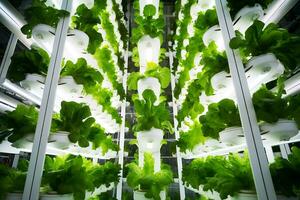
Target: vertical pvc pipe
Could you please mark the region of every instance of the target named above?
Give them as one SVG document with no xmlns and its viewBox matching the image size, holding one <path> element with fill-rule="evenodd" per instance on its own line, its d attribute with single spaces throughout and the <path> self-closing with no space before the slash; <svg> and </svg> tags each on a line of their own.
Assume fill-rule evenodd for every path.
<svg viewBox="0 0 300 200">
<path fill-rule="evenodd" d="M 7 46 L 6 50 L 5 51 L 4 56 L 1 63 L 0 74 L 0 84 L 3 84 L 6 78 L 9 66 L 10 66 L 11 61 L 11 57 L 13 56 L 16 46 L 18 39 L 16 35 L 12 33 L 10 36 Z"/>
<path fill-rule="evenodd" d="M 171 70 L 171 80 L 172 96 L 173 114 L 174 126 L 175 134 L 175 138 L 177 141 L 180 137 L 177 127 L 178 127 L 178 123 L 176 117 L 175 117 L 178 113 L 177 104 L 176 106 L 174 94 L 175 84 L 175 78 L 173 74 L 173 57 L 174 53 L 171 51 L 170 50 L 168 54 L 169 58 L 169 62 Z M 182 159 L 180 151 L 180 150 L 177 145 L 176 148 L 176 153 L 178 172 L 178 179 L 180 196 L 180 200 L 184 200 L 185 198 L 185 189 L 182 180 Z"/>
</svg>

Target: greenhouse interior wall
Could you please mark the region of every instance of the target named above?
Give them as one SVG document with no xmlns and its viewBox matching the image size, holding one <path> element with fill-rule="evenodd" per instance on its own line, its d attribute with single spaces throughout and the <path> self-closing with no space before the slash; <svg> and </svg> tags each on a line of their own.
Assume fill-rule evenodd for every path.
<svg viewBox="0 0 300 200">
<path fill-rule="evenodd" d="M 225 200 L 300 200 L 300 1 L 295 0 L 0 0 L 0 200 Z"/>
</svg>

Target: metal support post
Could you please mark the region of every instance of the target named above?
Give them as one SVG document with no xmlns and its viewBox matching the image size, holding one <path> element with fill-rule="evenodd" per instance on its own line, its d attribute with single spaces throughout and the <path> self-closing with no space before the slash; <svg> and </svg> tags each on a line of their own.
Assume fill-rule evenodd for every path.
<svg viewBox="0 0 300 200">
<path fill-rule="evenodd" d="M 120 200 L 122 199 L 122 193 L 123 175 L 124 156 L 124 148 L 125 132 L 126 126 L 125 128 L 126 110 L 126 98 L 125 98 L 122 103 L 121 110 L 122 121 L 120 133 L 119 138 L 119 147 L 120 149 L 118 153 L 118 162 L 121 166 L 121 170 L 120 172 L 121 176 L 117 186 L 117 199 Z M 123 81 L 123 85 L 126 95 L 127 81 L 127 68 L 125 68 L 124 71 Z M 128 61 L 128 51 L 127 51 L 125 56 L 126 60 L 125 61 L 127 67 Z"/>
<path fill-rule="evenodd" d="M 33 39 L 28 39 L 21 31 L 22 25 L 23 27 L 26 23 L 23 16 L 19 13 L 19 11 L 14 8 L 7 0 L 1 0 L 0 3 L 0 22 L 5 26 L 13 33 L 17 36 L 20 41 L 28 48 L 30 48 L 31 44 L 33 43 Z"/>
<path fill-rule="evenodd" d="M 120 177 L 119 181 L 117 185 L 116 197 L 118 200 L 122 200 L 123 177 L 124 159 L 124 149 L 125 133 L 126 129 L 125 125 L 126 115 L 126 104 L 127 106 L 126 100 L 126 96 L 122 103 L 121 109 L 121 113 L 122 121 L 120 133 L 119 138 L 119 147 L 120 149 L 118 155 L 118 162 L 121 166 Z M 125 91 L 125 94 L 127 94 L 127 83 L 128 69 L 129 47 L 129 43 L 128 41 L 126 52 L 124 57 L 125 61 L 125 65 L 123 77 L 123 87 Z M 127 28 L 128 32 L 130 27 L 129 25 L 130 23 L 129 12 L 127 17 L 128 19 Z M 128 8 L 130 8 L 130 4 L 129 2 Z"/>
<path fill-rule="evenodd" d="M 289 144 L 282 144 L 280 145 L 279 145 L 282 158 L 288 159 L 288 155 L 291 154 L 291 150 L 290 149 Z"/>
<path fill-rule="evenodd" d="M 22 200 L 38 200 L 39 196 L 40 184 L 43 170 L 45 155 L 49 133 L 51 125 L 53 110 L 55 99 L 57 86 L 60 74 L 61 66 L 67 33 L 69 26 L 70 16 L 60 19 L 60 21 L 56 29 L 54 44 L 52 49 L 53 49 L 46 79 L 45 87 L 42 100 L 37 126 L 35 133 L 33 146 L 30 161 L 27 178 L 26 177 L 25 187 Z M 63 0 L 61 8 L 70 12 L 72 5 L 72 0 Z"/>
<path fill-rule="evenodd" d="M 176 118 L 176 116 L 178 113 L 177 105 L 176 105 L 175 101 L 174 92 L 173 92 L 175 88 L 175 78 L 173 74 L 173 52 L 171 51 L 170 50 L 168 54 L 169 58 L 169 62 L 171 70 L 171 83 L 172 95 L 173 113 L 174 126 L 175 134 L 175 138 L 177 141 L 180 137 L 177 127 L 178 127 L 178 122 Z M 180 200 L 184 200 L 185 198 L 185 189 L 182 180 L 182 159 L 179 147 L 177 145 L 176 148 L 176 153 L 178 172 L 178 180 L 180 195 Z"/>
<path fill-rule="evenodd" d="M 6 50 L 5 51 L 3 59 L 1 63 L 0 74 L 0 84 L 3 84 L 6 78 L 7 73 L 11 62 L 11 57 L 13 56 L 16 46 L 18 39 L 15 34 L 12 33 L 10 36 L 7 46 Z"/>
<path fill-rule="evenodd" d="M 226 0 L 216 0 L 216 6 L 219 23 L 221 28 L 227 55 L 230 70 L 232 77 L 237 99 L 238 106 L 242 124 L 246 139 L 247 146 L 249 151 L 249 156 L 253 174 L 256 188 L 257 195 L 260 200 L 277 200 L 270 172 L 266 155 L 263 144 L 261 139 L 260 132 L 257 121 L 246 77 L 243 64 L 239 55 L 238 50 L 232 50 L 229 46 L 229 42 L 235 35 L 231 17 L 228 10 Z"/>
<path fill-rule="evenodd" d="M 14 157 L 12 165 L 12 168 L 17 168 L 19 162 L 20 154 L 15 154 Z"/>
<path fill-rule="evenodd" d="M 273 163 L 275 160 L 274 152 L 273 151 L 272 146 L 265 146 L 265 149 L 266 153 L 269 163 Z"/>
</svg>

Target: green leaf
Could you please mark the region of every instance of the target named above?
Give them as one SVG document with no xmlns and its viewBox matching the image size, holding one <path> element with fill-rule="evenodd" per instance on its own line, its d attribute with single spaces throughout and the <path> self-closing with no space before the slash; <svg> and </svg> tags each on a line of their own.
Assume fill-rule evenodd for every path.
<svg viewBox="0 0 300 200">
<path fill-rule="evenodd" d="M 150 198 L 154 198 L 152 199 L 158 200 L 160 199 L 159 195 L 161 191 L 165 190 L 173 181 L 173 177 L 171 169 L 169 166 L 163 164 L 160 171 L 154 173 L 154 160 L 151 153 L 145 153 L 144 158 L 144 166 L 143 168 L 137 167 L 139 166 L 135 163 L 131 163 L 126 166 L 128 169 L 128 173 L 126 179 L 129 186 L 135 190 L 140 190 L 145 192 L 145 197 Z"/>
<path fill-rule="evenodd" d="M 153 17 L 156 13 L 156 9 L 154 5 L 149 4 L 145 6 L 143 11 L 143 15 L 146 17 Z"/>
<path fill-rule="evenodd" d="M 217 103 L 213 103 L 208 106 L 208 110 L 206 114 L 201 116 L 200 116 L 199 120 L 202 125 L 202 131 L 204 136 L 219 139 L 219 132 L 220 132 L 226 128 L 236 126 L 241 126 L 241 121 L 240 121 L 238 109 L 235 104 L 233 100 L 229 99 L 224 99 Z"/>
<path fill-rule="evenodd" d="M 188 150 L 192 151 L 197 145 L 202 144 L 204 143 L 206 139 L 205 138 L 203 135 L 201 127 L 202 127 L 200 123 L 199 122 L 195 122 L 190 128 L 190 130 L 186 132 L 180 132 L 180 137 L 178 141 L 177 142 L 178 147 L 179 147 L 181 152 L 186 152 L 186 150 Z"/>
<path fill-rule="evenodd" d="M 40 48 L 36 47 L 33 46 L 30 50 L 26 50 L 20 51 L 16 53 L 12 56 L 10 65 L 9 67 L 7 76 L 9 80 L 13 82 L 17 82 L 21 81 L 25 79 L 27 74 L 33 74 L 46 75 L 47 73 L 48 67 L 50 60 L 49 56 L 48 56 L 47 52 Z"/>
<path fill-rule="evenodd" d="M 137 90 L 137 84 L 138 80 L 142 78 L 143 76 L 138 72 L 131 72 L 133 73 L 129 73 L 131 74 L 129 75 L 127 80 L 128 90 Z"/>
<path fill-rule="evenodd" d="M 239 47 L 244 45 L 244 40 L 238 37 L 235 37 L 231 39 L 229 44 L 230 48 L 235 49 L 239 48 Z"/>
<path fill-rule="evenodd" d="M 15 110 L 7 112 L 3 117 L 2 119 L 3 121 L 2 122 L 8 130 L 12 128 L 12 134 L 8 137 L 8 141 L 13 143 L 22 138 L 30 134 L 34 134 L 35 132 L 36 127 L 38 118 L 38 113 L 37 109 L 33 106 L 27 106 L 22 104 L 18 104 Z"/>
<path fill-rule="evenodd" d="M 142 95 L 146 102 L 149 102 L 151 105 L 155 103 L 154 102 L 157 100 L 156 96 L 152 90 L 148 89 L 144 90 Z"/>
</svg>

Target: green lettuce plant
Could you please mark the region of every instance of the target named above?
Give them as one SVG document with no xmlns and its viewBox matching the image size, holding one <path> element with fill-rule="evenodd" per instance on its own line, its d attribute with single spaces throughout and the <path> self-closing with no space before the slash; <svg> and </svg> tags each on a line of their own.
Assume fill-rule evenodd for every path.
<svg viewBox="0 0 300 200">
<path fill-rule="evenodd" d="M 187 92 L 188 92 L 180 110 L 179 110 L 177 115 L 176 117 L 178 121 L 178 125 L 180 128 L 182 122 L 184 121 L 185 117 L 189 117 L 193 120 L 197 118 L 204 110 L 204 108 L 202 104 L 200 103 L 199 98 L 202 92 L 201 79 L 195 79 L 189 86 Z"/>
<path fill-rule="evenodd" d="M 110 21 L 109 17 L 109 13 L 106 11 L 102 11 L 100 15 L 101 20 L 101 24 L 103 28 L 106 32 L 106 38 L 111 45 L 114 50 L 115 53 L 119 52 L 119 45 L 117 40 L 116 37 L 114 30 L 114 26 L 113 25 Z"/>
<path fill-rule="evenodd" d="M 123 19 L 124 19 L 124 14 L 122 10 L 121 11 L 120 7 L 116 1 L 117 0 L 112 0 L 113 5 L 113 9 L 116 15 L 116 19 L 119 19 L 117 22 L 118 22 L 118 26 L 121 37 L 122 42 L 123 40 L 124 45 L 124 49 L 128 48 L 127 47 L 128 39 L 128 31 L 125 24 L 123 20 L 120 20 Z"/>
<path fill-rule="evenodd" d="M 40 48 L 34 46 L 29 50 L 23 50 L 15 53 L 11 58 L 11 63 L 8 70 L 7 78 L 13 82 L 19 82 L 25 79 L 26 78 L 26 74 L 33 74 L 33 73 L 45 75 L 47 74 L 48 67 L 50 60 L 49 56 L 48 56 L 47 52 Z"/>
<path fill-rule="evenodd" d="M 143 92 L 143 100 L 138 99 L 138 97 L 133 97 L 134 106 L 136 117 L 137 123 L 133 126 L 133 130 L 136 132 L 141 131 L 146 131 L 152 129 L 150 128 L 154 128 L 163 129 L 168 131 L 173 134 L 173 129 L 172 127 L 170 114 L 165 104 L 165 102 L 160 102 L 159 105 L 154 105 L 155 100 L 156 102 L 156 97 L 153 91 L 148 89 Z"/>
<path fill-rule="evenodd" d="M 123 71 L 125 62 L 124 61 L 122 57 L 121 59 L 121 55 L 119 47 L 119 43 L 117 40 L 116 34 L 114 31 L 114 27 L 109 18 L 109 14 L 110 15 L 108 11 L 104 11 L 100 13 L 101 23 L 102 28 L 105 30 L 106 34 L 106 36 L 105 34 L 107 40 L 110 44 L 114 52 L 118 59 L 116 66 L 118 66 L 121 71 Z"/>
<path fill-rule="evenodd" d="M 37 109 L 33 106 L 27 106 L 22 104 L 18 104 L 15 110 L 7 112 L 2 118 L 2 122 L 6 127 L 9 131 L 11 128 L 11 136 L 10 134 L 7 138 L 9 142 L 13 143 L 21 139 L 30 134 L 34 134 L 35 132 L 36 127 L 38 118 L 38 113 Z"/>
<path fill-rule="evenodd" d="M 135 190 L 139 190 L 140 191 L 145 192 L 145 197 L 148 198 L 152 198 L 155 200 L 160 200 L 160 195 L 159 197 L 160 192 L 166 190 L 169 185 L 173 182 L 173 175 L 171 169 L 168 165 L 162 164 L 161 169 L 160 171 L 156 172 L 154 172 L 154 160 L 151 153 L 145 153 L 144 158 L 144 167 L 140 168 L 137 164 L 133 162 L 127 165 L 128 170 L 128 174 L 126 178 L 127 180 L 127 184 L 132 188 Z"/>
<path fill-rule="evenodd" d="M 162 43 L 163 38 L 164 26 L 165 26 L 164 19 L 162 13 L 162 8 L 159 9 L 160 11 L 158 19 L 154 19 L 155 13 L 156 15 L 156 10 L 154 6 L 152 5 L 146 5 L 144 8 L 143 12 L 144 16 L 140 16 L 139 13 L 139 2 L 135 0 L 134 4 L 135 16 L 135 22 L 138 26 L 132 30 L 132 36 L 131 40 L 133 44 L 137 44 L 140 38 L 144 36 L 144 35 L 148 35 L 153 38 L 157 37 L 161 38 L 160 39 Z"/>
<path fill-rule="evenodd" d="M 183 17 L 182 21 L 178 20 L 177 19 L 176 24 L 179 30 L 179 35 L 175 35 L 173 39 L 177 41 L 176 56 L 178 58 L 182 57 L 181 56 L 181 51 L 183 47 L 183 43 L 184 39 L 188 38 L 188 26 L 192 19 L 191 15 L 190 14 L 190 9 L 192 5 L 196 3 L 196 0 L 190 0 L 192 1 L 188 1 L 184 6 L 181 11 L 183 15 Z"/>
<path fill-rule="evenodd" d="M 288 118 L 289 115 L 288 110 L 288 99 L 283 99 L 280 93 L 273 92 L 269 90 L 264 86 L 262 86 L 258 91 L 254 93 L 252 99 L 258 122 L 259 121 L 264 121 L 270 123 L 274 123 L 278 121 L 278 119 L 284 119 Z"/>
<path fill-rule="evenodd" d="M 234 196 L 242 190 L 246 190 L 255 191 L 255 187 L 251 167 L 250 162 L 248 157 L 248 153 L 245 151 L 243 157 L 238 154 L 229 154 L 227 159 L 227 163 L 224 164 L 222 168 L 218 169 L 216 175 L 208 179 L 207 185 L 204 185 L 204 190 L 213 190 L 219 192 L 221 199 L 225 199 L 229 196 Z"/>
<path fill-rule="evenodd" d="M 85 59 L 83 58 L 79 58 L 75 64 L 71 61 L 67 61 L 63 68 L 61 72 L 61 77 L 68 76 L 72 76 L 77 84 L 82 84 L 86 93 L 92 93 L 92 92 L 96 86 L 97 87 L 101 86 L 103 79 L 103 77 L 101 73 L 97 70 L 88 65 Z"/>
<path fill-rule="evenodd" d="M 95 53 L 96 49 L 100 47 L 100 46 L 103 41 L 102 35 L 98 32 L 97 24 L 101 24 L 101 21 L 98 15 L 106 6 L 106 1 L 97 1 L 99 2 L 95 2 L 94 6 L 90 9 L 89 9 L 83 4 L 77 7 L 77 8 L 76 12 L 74 16 L 72 16 L 72 27 L 75 29 L 81 30 L 87 34 L 89 38 L 89 42 L 87 50 L 88 53 L 93 54 Z"/>
<path fill-rule="evenodd" d="M 205 137 L 209 137 L 217 139 L 219 139 L 219 133 L 223 130 L 228 127 L 237 126 L 241 126 L 241 123 L 239 115 L 238 109 L 233 101 L 229 99 L 224 99 L 217 103 L 213 103 L 208 106 L 208 110 L 206 114 L 201 116 L 200 116 L 199 120 L 202 125 L 202 130 L 203 134 Z"/>
<path fill-rule="evenodd" d="M 292 147 L 292 152 L 288 157 L 288 159 L 286 159 L 279 157 L 275 159 L 275 162 L 270 165 L 270 171 L 272 176 L 275 189 L 278 194 L 282 194 L 282 195 L 290 197 L 291 196 L 297 196 L 297 194 L 300 188 L 299 177 L 300 179 L 300 149 L 296 147 Z"/>
<path fill-rule="evenodd" d="M 55 28 L 56 28 L 57 25 L 60 19 L 60 18 L 65 17 L 69 15 L 69 12 L 68 12 L 64 10 L 58 10 L 52 7 L 45 4 L 46 0 L 33 0 L 31 6 L 24 11 L 24 17 L 27 22 L 27 24 L 22 27 L 21 30 L 28 38 L 30 38 L 32 33 L 32 30 L 36 25 L 41 24 L 46 24 Z"/>
<path fill-rule="evenodd" d="M 43 175 L 42 182 L 43 187 L 46 188 L 46 192 L 55 192 L 58 194 L 73 194 L 73 198 L 76 200 L 80 200 L 85 198 L 86 191 L 93 191 L 102 185 L 108 186 L 111 183 L 117 183 L 119 179 L 120 165 L 109 162 L 101 165 L 99 164 L 94 164 L 90 161 L 80 156 L 67 155 L 65 156 L 60 156 L 54 157 L 46 156 Z"/>
<path fill-rule="evenodd" d="M 71 142 L 74 143 L 78 142 L 80 147 L 88 147 L 91 141 L 94 149 L 101 147 L 103 156 L 109 149 L 117 151 L 118 147 L 116 143 L 113 142 L 111 136 L 107 136 L 104 131 L 104 130 L 99 124 L 95 123 L 95 119 L 91 116 L 91 112 L 89 107 L 83 103 L 69 102 L 62 101 L 60 113 L 59 117 L 54 118 L 52 123 L 54 127 L 58 130 L 65 131 L 69 132 L 68 137 Z"/>
<path fill-rule="evenodd" d="M 104 47 L 97 49 L 94 55 L 94 56 L 96 59 L 100 68 L 106 73 L 108 78 L 112 84 L 113 88 L 117 90 L 119 96 L 120 96 L 122 100 L 125 96 L 124 88 L 123 88 L 122 84 L 117 81 L 118 77 L 117 76 L 117 70 L 115 65 L 112 59 L 112 52 L 110 51 L 108 46 L 104 46 Z"/>
<path fill-rule="evenodd" d="M 0 200 L 5 200 L 8 193 L 17 192 L 18 192 L 22 193 L 24 189 L 27 172 L 28 166 L 28 161 L 26 160 L 20 159 L 17 168 L 12 168 L 4 164 L 0 164 L 0 178 L 1 182 L 0 189 Z"/>
<path fill-rule="evenodd" d="M 54 122 L 59 129 L 59 130 L 66 131 L 70 133 L 68 136 L 70 141 L 74 143 L 78 142 L 79 146 L 84 147 L 90 146 L 89 145 L 88 136 L 91 128 L 95 122 L 95 119 L 91 116 L 91 112 L 89 107 L 86 105 L 82 103 L 70 102 L 62 101 L 61 106 L 60 114 L 60 118 L 58 119 L 54 119 Z"/>
<path fill-rule="evenodd" d="M 113 52 L 118 58 L 117 65 L 123 72 L 124 68 L 124 61 L 121 55 L 116 35 L 114 31 L 114 27 L 109 18 L 110 15 L 108 11 L 106 11 L 107 3 L 106 1 L 97 1 L 91 9 L 89 9 L 83 4 L 78 7 L 75 14 L 72 18 L 72 27 L 80 30 L 86 33 L 89 37 L 89 44 L 87 50 L 89 54 L 95 54 L 96 50 L 100 48 L 103 41 L 105 38 L 109 42 L 112 48 Z M 123 13 L 119 10 L 119 6 L 117 4 L 114 0 L 113 3 L 113 9 L 115 13 L 118 20 L 117 20 L 122 42 L 124 42 L 124 46 L 126 47 L 128 36 L 128 32 L 125 25 L 121 19 L 123 17 Z M 105 32 L 105 37 L 98 32 L 99 26 L 101 26 Z"/>
<path fill-rule="evenodd" d="M 188 150 L 192 151 L 198 144 L 204 143 L 206 139 L 205 138 L 203 135 L 202 130 L 202 125 L 197 121 L 195 121 L 188 131 L 184 132 L 180 132 L 180 137 L 176 144 L 180 149 L 181 152 L 185 152 Z"/>
<path fill-rule="evenodd" d="M 194 61 L 196 56 L 200 52 L 202 52 L 201 59 L 199 64 L 203 66 L 203 77 L 200 79 L 204 80 L 206 79 L 207 84 L 202 86 L 204 87 L 207 94 L 212 94 L 212 89 L 210 84 L 210 80 L 212 76 L 221 71 L 225 68 L 226 71 L 228 71 L 228 67 L 227 60 L 225 52 L 218 52 L 217 47 L 213 42 L 206 48 L 202 40 L 199 41 L 199 38 L 202 38 L 205 32 L 211 27 L 218 24 L 218 20 L 215 8 L 207 10 L 208 11 L 198 13 L 198 17 L 194 25 L 195 33 L 193 37 L 189 38 L 189 43 L 186 48 L 187 54 L 186 58 L 179 57 L 179 63 L 183 70 L 179 73 L 179 77 L 174 92 L 176 99 L 180 95 L 182 88 L 185 86 L 186 82 L 190 80 L 189 72 L 195 65 Z M 206 82 L 202 81 L 203 85 Z M 184 48 L 182 46 L 181 50 Z"/>
<path fill-rule="evenodd" d="M 203 186 L 203 191 L 215 191 L 219 193 L 221 199 L 225 199 L 229 196 L 234 196 L 238 194 L 241 190 L 246 190 L 255 191 L 255 187 L 252 174 L 251 167 L 248 156 L 248 152 L 244 152 L 244 155 L 240 156 L 240 155 L 236 153 L 232 153 L 228 155 L 228 159 L 222 156 L 210 156 L 206 158 L 201 158 L 193 160 L 191 163 L 183 168 L 183 180 L 185 184 L 190 185 L 195 189 L 199 189 L 199 186 Z"/>
<path fill-rule="evenodd" d="M 50 190 L 55 192 L 58 194 L 73 194 L 74 200 L 81 200 L 85 198 L 85 194 L 87 190 L 92 192 L 94 188 L 91 177 L 89 176 L 86 168 L 84 165 L 84 159 L 80 156 L 73 156 L 69 155 L 64 157 L 56 157 L 52 158 L 47 156 L 45 160 L 44 171 L 42 180 L 42 184 L 45 188 L 47 185 Z"/>
<path fill-rule="evenodd" d="M 281 28 L 277 25 L 273 23 L 266 25 L 262 22 L 257 20 L 246 30 L 244 37 L 240 32 L 236 31 L 236 37 L 230 41 L 230 47 L 234 49 L 239 49 L 243 56 L 258 56 L 267 53 L 273 53 L 282 63 L 285 67 L 287 71 L 291 71 L 295 70 L 300 63 L 300 36 L 289 33 L 286 29 Z"/>
<path fill-rule="evenodd" d="M 101 85 L 103 81 L 103 77 L 101 73 L 97 70 L 93 68 L 88 65 L 85 59 L 81 58 L 79 58 L 76 63 L 70 62 L 72 61 L 67 61 L 63 68 L 61 72 L 61 76 L 72 76 L 77 84 L 82 84 L 84 88 L 85 93 L 92 95 L 93 97 L 98 103 L 99 104 L 103 106 L 103 110 L 107 112 L 113 116 L 111 117 L 117 121 L 117 123 L 121 123 L 121 117 L 116 109 L 112 107 L 111 99 L 113 95 L 111 91 L 105 88 L 102 88 Z"/>
<path fill-rule="evenodd" d="M 114 184 L 118 183 L 120 176 L 119 174 L 121 169 L 120 165 L 115 163 L 109 162 L 107 162 L 102 165 L 96 165 L 92 167 L 88 171 L 89 176 L 92 177 L 93 177 L 93 184 L 95 188 L 97 188 L 101 186 L 101 185 L 110 186 L 111 183 L 115 183 Z"/>
<path fill-rule="evenodd" d="M 190 163 L 186 165 L 184 165 L 182 172 L 182 179 L 185 185 L 191 186 L 192 187 L 198 190 L 200 185 L 205 186 L 208 182 L 209 178 L 214 177 L 217 173 L 217 172 L 222 170 L 227 163 L 226 158 L 223 156 L 209 156 L 205 158 L 199 158 L 195 159 Z"/>
<path fill-rule="evenodd" d="M 128 89 L 131 90 L 137 90 L 137 84 L 138 80 L 145 78 L 152 77 L 157 78 L 159 81 L 161 85 L 162 90 L 163 89 L 167 88 L 170 82 L 171 77 L 170 69 L 166 67 L 162 67 L 153 63 L 148 63 L 148 65 L 145 73 L 143 74 L 142 74 L 139 72 L 132 72 L 128 77 L 127 81 Z"/>
<path fill-rule="evenodd" d="M 109 151 L 107 150 L 118 151 L 119 149 L 118 145 L 114 142 L 111 136 L 106 134 L 103 129 L 99 124 L 94 124 L 91 128 L 88 135 L 87 139 L 92 142 L 93 148 L 93 149 L 97 149 L 99 146 L 102 150 L 102 155 L 103 155 Z"/>
</svg>

